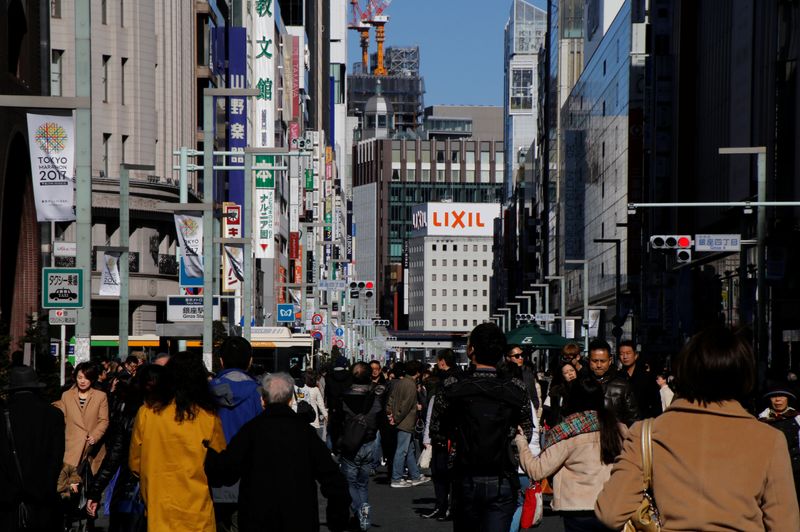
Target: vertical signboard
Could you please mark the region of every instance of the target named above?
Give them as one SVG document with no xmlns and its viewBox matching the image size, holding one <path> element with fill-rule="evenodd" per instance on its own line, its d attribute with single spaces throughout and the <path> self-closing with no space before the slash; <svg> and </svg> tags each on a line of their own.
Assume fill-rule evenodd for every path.
<svg viewBox="0 0 800 532">
<path fill-rule="evenodd" d="M 274 170 L 258 169 L 255 172 L 255 198 L 256 208 L 254 217 L 255 221 L 253 234 L 255 239 L 254 250 L 256 259 L 274 258 L 274 217 L 275 189 Z M 256 156 L 256 166 L 274 165 L 274 156 Z"/>
<path fill-rule="evenodd" d="M 251 58 L 252 56 L 253 85 L 258 91 L 254 105 L 254 122 L 255 126 L 254 145 L 260 147 L 272 147 L 274 143 L 274 136 L 275 108 L 274 101 L 277 90 L 274 82 L 276 45 L 275 40 L 275 25 L 274 4 L 273 0 L 255 0 L 253 4 L 253 29 Z"/>
<path fill-rule="evenodd" d="M 231 202 L 224 202 L 222 208 L 223 238 L 241 238 L 241 206 Z M 236 268 L 237 264 L 233 264 L 230 260 L 228 253 L 223 253 L 221 262 L 223 275 L 222 276 L 223 284 L 222 288 L 224 292 L 233 292 L 241 285 L 237 274 Z"/>
<path fill-rule="evenodd" d="M 352 262 L 353 258 L 353 240 L 354 234 L 353 211 L 353 204 L 352 199 L 347 199 L 346 204 L 346 258 L 348 262 Z"/>
<path fill-rule="evenodd" d="M 32 176 L 37 218 L 38 222 L 53 221 L 75 221 L 74 184 L 74 153 L 75 145 L 74 124 L 72 116 L 53 116 L 29 114 L 27 117 Z"/>
<path fill-rule="evenodd" d="M 246 28 L 241 27 L 228 27 L 229 49 L 228 72 L 229 77 L 228 86 L 232 88 L 247 88 L 247 66 L 246 62 L 247 52 Z M 229 97 L 228 102 L 228 150 L 243 153 L 248 141 L 247 122 L 247 99 L 243 97 Z M 228 200 L 240 206 L 244 206 L 244 174 L 243 170 L 228 170 Z M 244 165 L 244 155 L 235 155 L 228 158 L 230 165 Z M 242 220 L 246 219 L 247 213 L 243 208 Z"/>
<path fill-rule="evenodd" d="M 280 285 L 277 290 L 277 302 L 280 304 L 286 303 L 286 289 L 285 285 L 287 281 L 287 271 L 285 267 L 279 266 L 278 274 L 278 278 Z"/>
</svg>

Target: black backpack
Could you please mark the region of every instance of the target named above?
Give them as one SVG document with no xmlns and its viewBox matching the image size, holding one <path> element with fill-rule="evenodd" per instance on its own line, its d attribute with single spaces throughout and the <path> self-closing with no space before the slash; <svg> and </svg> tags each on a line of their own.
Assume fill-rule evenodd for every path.
<svg viewBox="0 0 800 532">
<path fill-rule="evenodd" d="M 363 444 L 367 439 L 371 426 L 374 427 L 374 419 L 371 424 L 369 418 L 375 398 L 374 393 L 370 392 L 364 396 L 362 407 L 359 412 L 354 412 L 342 398 L 342 407 L 345 417 L 341 433 L 337 441 L 336 446 L 343 456 L 351 457 L 355 456 Z M 367 404 L 369 407 L 365 408 Z"/>
<path fill-rule="evenodd" d="M 520 410 L 524 400 L 524 392 L 508 380 L 500 379 L 467 379 L 456 384 L 447 393 L 450 415 L 449 432 L 455 443 L 457 465 L 464 472 L 477 475 L 510 475 L 516 471 L 516 461 L 512 444 L 519 421 Z"/>
</svg>

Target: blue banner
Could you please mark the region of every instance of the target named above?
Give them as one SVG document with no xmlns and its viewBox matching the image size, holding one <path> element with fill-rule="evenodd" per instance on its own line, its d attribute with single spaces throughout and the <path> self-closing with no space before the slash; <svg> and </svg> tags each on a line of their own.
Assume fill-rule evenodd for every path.
<svg viewBox="0 0 800 532">
<path fill-rule="evenodd" d="M 247 50 L 246 29 L 242 27 L 228 27 L 228 88 L 247 88 Z M 228 101 L 228 130 L 227 135 L 229 151 L 243 151 L 247 144 L 247 99 L 243 97 L 230 97 Z M 228 200 L 242 206 L 241 218 L 243 231 L 248 219 L 248 213 L 250 206 L 244 204 L 244 170 L 229 170 L 228 177 Z M 244 156 L 230 156 L 229 161 L 231 165 L 244 165 Z"/>
</svg>

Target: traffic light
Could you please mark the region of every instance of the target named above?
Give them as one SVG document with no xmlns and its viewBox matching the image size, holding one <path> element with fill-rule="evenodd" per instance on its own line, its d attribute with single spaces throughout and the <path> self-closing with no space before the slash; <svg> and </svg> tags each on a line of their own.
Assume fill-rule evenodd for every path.
<svg viewBox="0 0 800 532">
<path fill-rule="evenodd" d="M 651 249 L 676 249 L 676 261 L 679 263 L 689 263 L 692 259 L 692 240 L 691 235 L 654 235 L 650 237 L 650 245 Z"/>
<path fill-rule="evenodd" d="M 371 281 L 367 281 L 363 283 L 365 291 L 364 294 L 366 298 L 370 298 L 373 297 L 374 293 L 374 283 Z"/>
</svg>

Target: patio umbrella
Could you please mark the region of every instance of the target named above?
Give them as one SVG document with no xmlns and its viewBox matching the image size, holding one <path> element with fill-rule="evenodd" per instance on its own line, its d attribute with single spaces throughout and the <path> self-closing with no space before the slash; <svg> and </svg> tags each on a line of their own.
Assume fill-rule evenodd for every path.
<svg viewBox="0 0 800 532">
<path fill-rule="evenodd" d="M 527 324 L 516 328 L 506 333 L 507 342 L 510 344 L 518 344 L 525 347 L 531 347 L 535 349 L 559 349 L 569 343 L 580 343 L 575 340 L 565 338 L 556 333 L 550 332 L 541 328 L 535 324 Z"/>
</svg>

